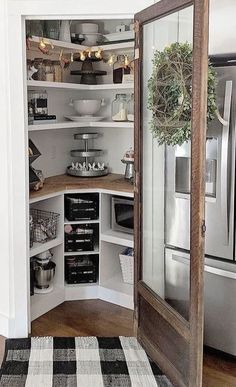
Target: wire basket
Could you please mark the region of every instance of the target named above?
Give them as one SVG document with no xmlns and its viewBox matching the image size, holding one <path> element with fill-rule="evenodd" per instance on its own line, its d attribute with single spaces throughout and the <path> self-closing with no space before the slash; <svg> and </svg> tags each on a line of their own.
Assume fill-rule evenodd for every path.
<svg viewBox="0 0 236 387">
<path fill-rule="evenodd" d="M 30 244 L 31 246 L 33 242 L 41 243 L 45 243 L 57 237 L 58 225 L 60 214 L 54 213 L 55 212 L 44 211 L 36 209 L 31 209 L 30 214 L 32 218 L 32 223 L 30 235 Z"/>
<path fill-rule="evenodd" d="M 134 282 L 134 257 L 133 255 L 119 254 L 119 256 L 121 268 L 123 280 L 126 283 L 133 284 Z"/>
</svg>

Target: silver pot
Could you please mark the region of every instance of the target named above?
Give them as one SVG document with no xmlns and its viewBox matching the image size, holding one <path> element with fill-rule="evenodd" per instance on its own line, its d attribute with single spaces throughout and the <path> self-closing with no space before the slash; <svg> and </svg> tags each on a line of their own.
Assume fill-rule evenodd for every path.
<svg viewBox="0 0 236 387">
<path fill-rule="evenodd" d="M 34 270 L 34 274 L 35 286 L 40 289 L 47 289 L 50 285 L 54 277 L 55 273 L 55 269 L 56 265 L 55 263 L 50 261 L 47 265 L 41 265 L 36 262 Z"/>
</svg>

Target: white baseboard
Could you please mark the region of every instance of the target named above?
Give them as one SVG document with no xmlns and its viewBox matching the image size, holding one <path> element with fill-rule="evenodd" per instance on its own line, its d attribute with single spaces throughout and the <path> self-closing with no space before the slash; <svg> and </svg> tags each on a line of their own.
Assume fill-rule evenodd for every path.
<svg viewBox="0 0 236 387">
<path fill-rule="evenodd" d="M 99 299 L 124 307 L 128 308 L 133 310 L 134 308 L 133 296 L 132 296 L 110 289 L 100 286 L 99 289 Z"/>
<path fill-rule="evenodd" d="M 5 337 L 9 337 L 10 333 L 9 330 L 10 332 L 10 318 L 7 316 L 3 314 L 0 314 L 0 335 L 1 335 Z"/>
</svg>

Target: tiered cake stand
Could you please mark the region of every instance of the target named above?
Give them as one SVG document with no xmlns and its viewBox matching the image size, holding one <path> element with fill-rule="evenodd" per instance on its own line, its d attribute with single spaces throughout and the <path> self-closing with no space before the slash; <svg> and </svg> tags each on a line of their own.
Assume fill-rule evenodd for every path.
<svg viewBox="0 0 236 387">
<path fill-rule="evenodd" d="M 97 62 L 103 60 L 92 55 L 92 57 L 88 57 L 83 61 L 79 58 L 74 58 L 74 61 L 82 62 L 82 66 L 81 70 L 75 70 L 71 71 L 71 75 L 81 75 L 81 79 L 79 83 L 84 84 L 92 85 L 97 84 L 97 80 L 96 77 L 106 75 L 107 73 L 106 71 L 96 70 L 93 69 L 93 62 Z"/>
<path fill-rule="evenodd" d="M 84 166 L 84 169 L 73 169 L 71 166 L 67 168 L 67 174 L 74 176 L 83 177 L 95 177 L 104 176 L 108 174 L 108 168 L 104 166 L 104 169 L 98 169 L 98 164 L 96 163 L 96 169 L 91 169 L 91 166 L 94 162 L 94 157 L 99 157 L 103 155 L 103 151 L 98 149 L 89 149 L 89 141 L 97 138 L 99 133 L 82 133 L 80 134 L 75 134 L 74 137 L 75 140 L 79 140 L 84 142 L 84 149 L 72 150 L 71 152 L 71 156 L 79 159 L 79 160 L 83 159 L 83 161 L 79 163 Z"/>
</svg>

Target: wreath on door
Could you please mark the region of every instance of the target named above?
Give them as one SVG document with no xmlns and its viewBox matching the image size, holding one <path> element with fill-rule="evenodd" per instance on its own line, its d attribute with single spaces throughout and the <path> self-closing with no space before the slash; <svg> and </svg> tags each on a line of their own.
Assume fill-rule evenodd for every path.
<svg viewBox="0 0 236 387">
<path fill-rule="evenodd" d="M 173 43 L 162 51 L 154 51 L 153 68 L 152 74 L 148 82 L 149 97 L 148 98 L 148 109 L 152 111 L 152 119 L 150 123 L 153 135 L 157 140 L 160 145 L 164 144 L 171 145 L 181 145 L 190 139 L 191 135 L 191 109 L 192 87 L 193 53 L 192 46 L 188 43 Z M 216 74 L 212 66 L 209 63 L 208 70 L 208 89 L 207 112 L 207 123 L 215 118 L 217 110 L 216 101 Z"/>
</svg>

